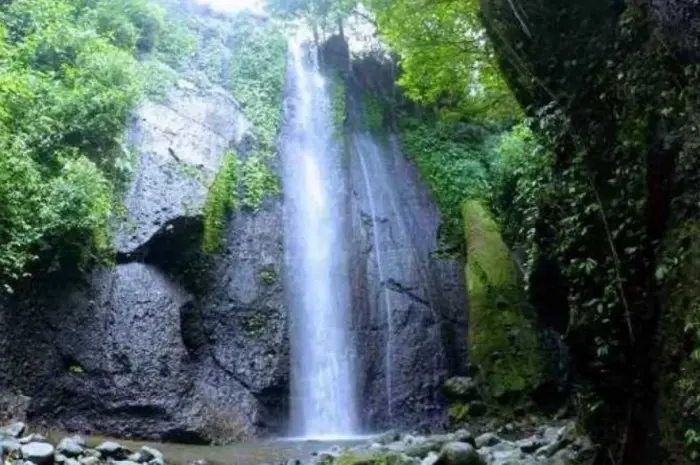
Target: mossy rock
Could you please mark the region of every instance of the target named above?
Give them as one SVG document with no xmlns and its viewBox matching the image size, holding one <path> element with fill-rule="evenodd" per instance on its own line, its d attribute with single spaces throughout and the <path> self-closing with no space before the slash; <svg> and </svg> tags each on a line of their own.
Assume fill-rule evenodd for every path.
<svg viewBox="0 0 700 465">
<path fill-rule="evenodd" d="M 681 463 L 694 453 L 700 457 L 700 447 L 698 441 L 687 441 L 688 437 L 697 437 L 700 430 L 697 426 L 700 419 L 700 243 L 700 221 L 686 221 L 670 230 L 664 243 L 662 257 L 656 271 L 657 278 L 664 281 L 664 292 L 661 300 L 664 307 L 659 327 L 659 341 L 660 355 L 657 365 L 660 387 L 659 405 L 659 421 L 662 447 L 669 458 L 667 463 Z M 668 265 L 676 261 L 675 267 Z"/>
<path fill-rule="evenodd" d="M 389 453 L 383 452 L 371 453 L 373 452 L 363 453 L 352 452 L 348 451 L 339 456 L 334 462 L 334 465 L 414 465 L 416 461 L 403 454 L 391 452 Z"/>
<path fill-rule="evenodd" d="M 530 312 L 519 271 L 510 251 L 501 238 L 498 227 L 485 207 L 477 201 L 468 201 L 463 204 L 463 213 L 467 251 L 466 273 L 469 304 L 469 348 L 472 362 L 480 367 L 479 378 L 484 387 L 484 395 L 491 398 L 524 399 L 525 395 L 537 386 L 543 378 L 544 356 L 536 326 L 529 317 Z"/>
</svg>

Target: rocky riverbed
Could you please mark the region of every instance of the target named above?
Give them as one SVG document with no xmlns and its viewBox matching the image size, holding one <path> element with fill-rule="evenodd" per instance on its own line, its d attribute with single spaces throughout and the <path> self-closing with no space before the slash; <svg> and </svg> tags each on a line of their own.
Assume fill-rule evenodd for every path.
<svg viewBox="0 0 700 465">
<path fill-rule="evenodd" d="M 294 443 L 282 440 L 209 448 L 163 444 L 162 449 L 132 442 L 124 443 L 106 440 L 90 446 L 95 441 L 76 435 L 68 436 L 56 441 L 28 431 L 25 424 L 17 422 L 0 428 L 0 451 L 5 465 L 130 465 L 203 464 L 318 465 L 583 465 L 592 462 L 597 449 L 587 437 L 578 434 L 572 421 L 529 428 L 521 424 L 510 423 L 486 432 L 482 426 L 473 428 L 481 434 L 472 434 L 467 428 L 446 434 L 424 435 L 389 433 L 343 445 L 328 442 L 298 441 Z M 183 447 L 192 449 L 184 461 L 181 452 Z M 251 453 L 258 449 L 260 454 Z"/>
</svg>

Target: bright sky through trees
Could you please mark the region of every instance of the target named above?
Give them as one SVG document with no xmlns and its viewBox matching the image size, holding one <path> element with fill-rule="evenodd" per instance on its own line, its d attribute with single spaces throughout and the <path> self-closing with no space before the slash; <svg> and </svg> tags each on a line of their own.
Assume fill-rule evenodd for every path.
<svg viewBox="0 0 700 465">
<path fill-rule="evenodd" d="M 263 13 L 263 0 L 195 0 L 197 3 L 210 4 L 214 9 L 222 11 L 229 11 L 227 12 L 249 9 L 257 13 Z"/>
</svg>

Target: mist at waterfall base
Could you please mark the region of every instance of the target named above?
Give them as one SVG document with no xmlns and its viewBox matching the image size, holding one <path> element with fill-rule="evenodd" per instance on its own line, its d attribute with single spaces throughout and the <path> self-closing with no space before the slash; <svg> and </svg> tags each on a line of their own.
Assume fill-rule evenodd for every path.
<svg viewBox="0 0 700 465">
<path fill-rule="evenodd" d="M 346 255 L 339 212 L 342 206 L 343 179 L 341 165 L 341 153 L 334 139 L 328 83 L 319 70 L 316 50 L 298 35 L 289 41 L 289 65 L 284 126 L 281 139 L 281 148 L 284 170 L 286 263 L 290 317 L 291 373 L 291 407 L 290 432 L 292 436 L 318 439 L 352 437 L 359 433 L 352 346 L 349 332 L 350 302 Z"/>
</svg>

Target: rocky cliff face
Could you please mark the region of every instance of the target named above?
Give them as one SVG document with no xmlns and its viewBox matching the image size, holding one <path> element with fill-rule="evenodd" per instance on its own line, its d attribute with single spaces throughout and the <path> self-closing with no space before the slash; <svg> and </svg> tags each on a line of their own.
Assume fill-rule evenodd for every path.
<svg viewBox="0 0 700 465">
<path fill-rule="evenodd" d="M 289 346 L 283 280 L 283 248 L 284 213 L 282 196 L 270 197 L 255 211 L 237 209 L 225 225 L 222 253 L 206 258 L 200 252 L 203 209 L 209 188 L 227 150 L 234 149 L 242 159 L 255 148 L 255 130 L 228 90 L 182 77 L 161 101 L 147 100 L 134 112 L 126 136 L 139 161 L 125 199 L 127 215 L 116 234 L 116 264 L 79 276 L 60 274 L 35 279 L 22 294 L 0 303 L 0 391 L 18 391 L 31 397 L 28 419 L 53 427 L 119 436 L 197 442 L 215 437 L 284 432 L 287 420 L 289 389 Z M 460 373 L 465 359 L 466 312 L 461 263 L 434 257 L 439 216 L 413 165 L 403 157 L 393 136 L 382 143 L 363 132 L 349 134 L 345 225 L 351 241 L 351 274 L 354 341 L 359 355 L 357 371 L 365 426 L 369 428 L 434 425 L 444 420 L 440 386 L 447 376 Z"/>
<path fill-rule="evenodd" d="M 448 376 L 463 373 L 466 360 L 466 301 L 461 264 L 454 260 L 436 257 L 439 217 L 436 208 L 427 191 L 420 183 L 416 168 L 402 155 L 394 136 L 380 142 L 367 133 L 352 133 L 350 137 L 350 159 L 349 168 L 351 232 L 352 240 L 351 284 L 356 342 L 359 349 L 359 371 L 362 403 L 368 423 L 376 427 L 411 427 L 434 426 L 444 421 L 445 410 L 440 386 Z"/>
<path fill-rule="evenodd" d="M 117 236 L 118 264 L 112 268 L 97 270 L 77 282 L 56 277 L 32 284 L 32 298 L 10 302 L 0 316 L 2 385 L 18 388 L 34 398 L 28 414 L 34 419 L 67 429 L 190 441 L 204 440 L 215 420 L 226 423 L 243 433 L 278 427 L 287 401 L 287 365 L 286 318 L 279 275 L 283 256 L 281 199 L 270 200 L 256 212 L 239 211 L 226 226 L 224 252 L 208 261 L 199 256 L 202 209 L 208 188 L 226 150 L 234 147 L 244 157 L 251 127 L 235 101 L 223 88 L 203 88 L 182 79 L 163 102 L 146 101 L 135 113 L 127 134 L 138 155 L 138 166 L 126 198 L 128 215 Z"/>
<path fill-rule="evenodd" d="M 392 66 L 368 57 L 348 63 L 338 59 L 349 60 L 346 44 L 336 36 L 327 43 L 325 53 L 337 58 L 324 61 L 336 70 L 347 70 L 348 113 L 346 143 L 349 231 L 351 238 L 351 284 L 362 403 L 366 421 L 373 428 L 402 427 L 413 428 L 434 427 L 447 421 L 441 387 L 447 377 L 464 374 L 466 369 L 467 315 L 463 262 L 439 254 L 438 231 L 441 222 L 438 210 L 414 163 L 408 160 L 389 121 L 389 112 L 372 123 L 368 102 L 374 99 L 375 113 L 381 101 L 393 99 L 396 93 Z"/>
</svg>

